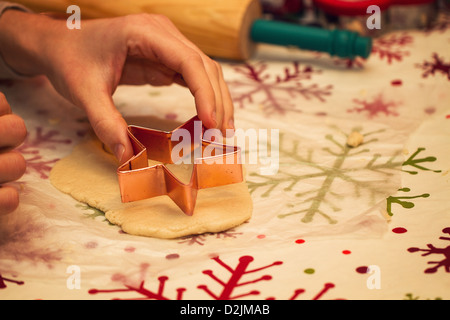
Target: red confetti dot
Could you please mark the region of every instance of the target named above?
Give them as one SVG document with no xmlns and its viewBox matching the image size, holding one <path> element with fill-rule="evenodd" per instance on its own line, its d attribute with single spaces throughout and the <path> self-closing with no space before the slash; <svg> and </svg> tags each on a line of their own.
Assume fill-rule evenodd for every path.
<svg viewBox="0 0 450 320">
<path fill-rule="evenodd" d="M 98 244 L 96 241 L 89 241 L 91 242 L 87 242 L 85 245 L 85 248 L 90 249 L 92 249 L 97 248 Z"/>
<path fill-rule="evenodd" d="M 131 253 L 135 251 L 136 249 L 135 248 L 131 246 L 126 246 L 128 247 L 124 248 L 125 253 L 126 252 L 130 252 Z"/>
<path fill-rule="evenodd" d="M 450 119 L 450 114 L 448 115 L 446 115 L 446 119 Z"/>
<path fill-rule="evenodd" d="M 263 234 L 261 234 L 256 237 L 259 239 L 264 239 L 266 236 Z"/>
<path fill-rule="evenodd" d="M 295 243 L 300 244 L 304 243 L 306 241 L 303 239 L 297 239 L 295 242 Z"/>
<path fill-rule="evenodd" d="M 392 80 L 391 83 L 392 86 L 401 86 L 402 84 L 402 80 L 400 79 L 394 79 L 396 80 Z"/>
<path fill-rule="evenodd" d="M 342 253 L 347 255 L 351 253 L 351 251 L 349 250 L 343 250 Z"/>
<path fill-rule="evenodd" d="M 173 253 L 175 254 L 170 254 L 166 255 L 166 256 L 165 258 L 169 260 L 176 259 L 178 259 L 180 257 L 179 254 Z"/>
<path fill-rule="evenodd" d="M 361 274 L 366 274 L 368 270 L 368 267 L 366 266 L 361 266 L 357 268 L 356 267 L 356 272 L 360 273 Z"/>
<path fill-rule="evenodd" d="M 425 113 L 430 115 L 435 113 L 436 111 L 435 107 L 429 107 L 425 109 L 424 110 Z"/>
<path fill-rule="evenodd" d="M 392 232 L 399 234 L 406 233 L 407 231 L 408 230 L 402 227 L 397 227 L 393 229 L 392 228 Z"/>
</svg>

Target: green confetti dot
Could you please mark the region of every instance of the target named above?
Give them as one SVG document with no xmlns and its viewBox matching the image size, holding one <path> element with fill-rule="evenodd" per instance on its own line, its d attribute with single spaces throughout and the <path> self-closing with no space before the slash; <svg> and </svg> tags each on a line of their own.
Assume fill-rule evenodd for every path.
<svg viewBox="0 0 450 320">
<path fill-rule="evenodd" d="M 308 268 L 303 271 L 307 274 L 314 274 L 315 272 L 316 271 L 312 268 Z"/>
</svg>

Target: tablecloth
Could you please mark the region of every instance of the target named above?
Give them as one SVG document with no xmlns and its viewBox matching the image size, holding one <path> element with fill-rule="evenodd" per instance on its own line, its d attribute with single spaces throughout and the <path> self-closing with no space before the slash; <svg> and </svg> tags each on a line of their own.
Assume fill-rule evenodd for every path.
<svg viewBox="0 0 450 320">
<path fill-rule="evenodd" d="M 27 139 L 18 149 L 28 161 L 26 175 L 12 184 L 19 189 L 21 202 L 18 210 L 0 219 L 0 299 L 139 299 L 204 300 L 275 299 L 279 300 L 346 299 L 450 299 L 450 41 L 449 18 L 445 17 L 430 30 L 406 30 L 389 33 L 375 39 L 369 59 L 346 60 L 298 49 L 261 45 L 252 59 L 244 62 L 219 60 L 235 104 L 235 125 L 242 130 L 268 130 L 275 133 L 266 143 L 280 157 L 272 174 L 263 174 L 260 168 L 267 167 L 267 158 L 261 153 L 256 164 L 245 164 L 247 185 L 253 201 L 252 219 L 242 225 L 226 231 L 167 240 L 129 235 L 107 222 L 103 213 L 62 193 L 51 185 L 48 176 L 53 165 L 89 134 L 90 127 L 85 115 L 58 95 L 44 78 L 1 82 L 0 90 L 6 94 L 15 113 L 24 118 L 28 129 Z M 195 105 L 188 89 L 180 87 L 120 86 L 114 95 L 115 106 L 127 117 L 153 116 L 183 122 L 195 115 Z M 349 147 L 345 141 L 353 130 L 365 137 L 361 145 Z"/>
</svg>

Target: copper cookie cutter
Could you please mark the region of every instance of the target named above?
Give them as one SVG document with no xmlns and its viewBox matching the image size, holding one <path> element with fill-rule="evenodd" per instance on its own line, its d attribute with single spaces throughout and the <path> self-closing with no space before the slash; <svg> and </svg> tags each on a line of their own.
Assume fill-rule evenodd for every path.
<svg viewBox="0 0 450 320">
<path fill-rule="evenodd" d="M 192 215 L 194 211 L 198 190 L 208 188 L 241 182 L 243 181 L 243 173 L 240 148 L 236 146 L 231 146 L 203 139 L 205 128 L 196 116 L 172 131 L 163 131 L 130 125 L 128 129 L 128 134 L 133 147 L 133 156 L 118 168 L 117 172 L 122 202 L 130 202 L 165 195 L 169 196 L 180 209 L 187 215 Z M 190 155 L 193 160 L 193 166 L 190 181 L 186 184 L 176 177 L 164 164 L 173 164 L 172 151 L 181 141 L 173 141 L 172 136 L 182 129 L 187 131 L 191 138 Z M 149 166 L 148 161 L 150 159 L 162 162 L 159 164 Z M 203 156 L 206 149 L 210 152 L 208 156 Z M 198 133 L 199 122 L 201 129 Z"/>
</svg>

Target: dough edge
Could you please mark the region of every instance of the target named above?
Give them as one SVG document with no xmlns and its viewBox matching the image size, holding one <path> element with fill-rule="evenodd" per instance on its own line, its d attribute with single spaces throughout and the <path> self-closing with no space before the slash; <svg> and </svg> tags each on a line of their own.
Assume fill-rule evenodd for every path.
<svg viewBox="0 0 450 320">
<path fill-rule="evenodd" d="M 195 210 L 192 216 L 185 215 L 173 202 L 167 195 L 128 203 L 121 203 L 116 173 L 117 163 L 113 156 L 105 152 L 98 138 L 90 137 L 74 147 L 72 153 L 57 162 L 52 169 L 50 175 L 50 181 L 55 188 L 77 200 L 97 209 L 105 213 L 106 219 L 111 223 L 117 225 L 127 234 L 165 239 L 171 239 L 206 233 L 215 233 L 225 231 L 243 224 L 251 218 L 253 209 L 252 200 L 245 182 L 199 190 Z"/>
</svg>

